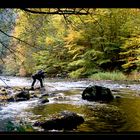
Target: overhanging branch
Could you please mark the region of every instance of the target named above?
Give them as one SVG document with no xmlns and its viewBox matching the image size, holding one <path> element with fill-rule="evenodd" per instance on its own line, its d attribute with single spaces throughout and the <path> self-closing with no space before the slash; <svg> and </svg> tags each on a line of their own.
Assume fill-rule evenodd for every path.
<svg viewBox="0 0 140 140">
<path fill-rule="evenodd" d="M 0 29 L 0 32 L 4 34 L 9 37 L 15 38 L 17 40 L 26 44 L 30 46 L 33 46 L 34 48 L 34 46 L 30 44 L 23 40 L 21 40 L 21 39 L 14 36 L 10 35 L 6 33 Z"/>
<path fill-rule="evenodd" d="M 89 10 L 83 10 L 84 8 L 79 9 L 81 10 L 76 10 L 76 8 L 48 8 L 48 11 L 44 11 L 38 10 L 40 11 L 36 10 L 32 10 L 27 8 L 19 8 L 22 10 L 26 12 L 28 12 L 34 14 L 57 14 L 61 15 L 65 14 L 72 15 L 88 15 L 89 14 Z M 53 11 L 50 10 L 53 9 Z"/>
</svg>

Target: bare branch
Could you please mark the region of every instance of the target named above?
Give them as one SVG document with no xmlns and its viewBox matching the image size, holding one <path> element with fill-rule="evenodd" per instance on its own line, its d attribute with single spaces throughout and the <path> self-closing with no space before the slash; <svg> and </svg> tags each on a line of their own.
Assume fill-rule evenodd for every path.
<svg viewBox="0 0 140 140">
<path fill-rule="evenodd" d="M 9 48 L 1 41 L 0 42 L 2 45 L 3 46 L 7 49 L 12 53 L 15 51 Z"/>
<path fill-rule="evenodd" d="M 78 16 L 79 18 L 82 23 L 86 26 L 86 24 L 78 14 Z"/>
<path fill-rule="evenodd" d="M 15 59 L 16 57 L 16 55 L 13 50 L 10 49 L 0 41 L 0 42 L 2 45 L 3 46 L 7 49 L 9 50 L 10 53 L 11 51 L 11 55 L 12 53 Z M 5 63 L 2 56 L 0 57 L 2 58 L 0 58 L 3 64 Z M 4 55 L 6 54 L 3 54 L 3 52 L 0 53 Z"/>
<path fill-rule="evenodd" d="M 4 65 L 4 61 L 2 57 L 0 57 L 1 60 Z"/>
<path fill-rule="evenodd" d="M 87 15 L 90 13 L 85 11 L 86 12 L 84 12 L 80 10 L 81 11 L 76 11 L 76 8 L 61 8 L 61 11 L 59 10 L 60 8 L 55 8 L 58 10 L 53 11 L 52 12 L 50 7 L 48 11 L 40 11 L 42 10 L 39 11 L 33 10 L 26 8 L 19 8 L 22 10 L 26 12 L 28 12 L 34 14 L 57 14 L 61 15 L 65 14 L 74 15 Z"/>
<path fill-rule="evenodd" d="M 7 47 L 1 40 L 0 42 L 2 45 L 3 46 L 8 50 L 10 51 L 8 52 L 12 52 L 10 53 L 14 55 L 14 58 L 16 58 L 20 60 L 21 61 L 17 56 L 15 53 L 15 50 L 12 49 Z M 17 51 L 17 52 L 23 56 L 24 56 L 21 52 Z M 4 62 L 4 61 L 3 60 L 3 62 Z"/>
<path fill-rule="evenodd" d="M 20 40 L 19 41 L 24 43 L 30 46 L 32 46 L 32 45 L 28 43 L 23 40 L 21 40 L 21 39 L 14 36 L 10 35 L 6 33 L 0 29 L 0 32 L 4 34 L 9 37 L 15 38 L 16 40 Z M 34 46 L 33 45 L 33 47 L 34 47 Z"/>
<path fill-rule="evenodd" d="M 4 62 L 2 55 L 6 55 L 2 52 L 4 51 L 1 51 L 2 56 L 1 54 L 0 57 L 1 60 L 3 64 Z"/>
</svg>

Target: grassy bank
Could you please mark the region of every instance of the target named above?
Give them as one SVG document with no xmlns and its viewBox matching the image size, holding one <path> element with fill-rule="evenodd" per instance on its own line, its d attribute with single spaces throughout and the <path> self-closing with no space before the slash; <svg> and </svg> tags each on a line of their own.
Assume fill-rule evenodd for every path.
<svg viewBox="0 0 140 140">
<path fill-rule="evenodd" d="M 140 79 L 140 73 L 136 72 L 134 72 L 128 75 L 123 74 L 122 72 L 118 72 L 114 71 L 115 72 L 102 72 L 96 73 L 90 76 L 89 78 L 95 80 L 111 80 L 115 81 L 120 80 L 128 80 L 132 81 L 135 80 L 136 81 Z"/>
</svg>

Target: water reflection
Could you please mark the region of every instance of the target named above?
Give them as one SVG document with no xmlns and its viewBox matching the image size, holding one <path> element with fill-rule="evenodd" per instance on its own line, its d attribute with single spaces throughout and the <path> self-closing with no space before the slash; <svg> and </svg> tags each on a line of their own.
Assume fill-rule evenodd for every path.
<svg viewBox="0 0 140 140">
<path fill-rule="evenodd" d="M 140 133 L 140 98 L 120 98 L 120 99 L 113 102 L 112 103 L 112 104 L 117 106 L 124 111 L 127 117 L 126 127 L 125 131 L 139 131 Z"/>
<path fill-rule="evenodd" d="M 79 126 L 77 130 L 74 131 L 83 132 L 90 132 L 88 131 L 95 132 L 103 132 L 101 131 L 108 132 L 114 132 L 118 131 L 118 128 L 122 127 L 123 124 L 124 126 L 124 118 L 120 113 L 118 108 L 113 106 L 107 107 L 109 105 L 101 104 L 97 104 L 99 103 L 95 104 L 96 107 L 91 106 L 87 105 L 79 105 L 81 106 L 66 104 L 50 104 L 38 107 L 34 107 L 36 108 L 32 109 L 32 112 L 36 115 L 40 114 L 42 116 L 38 119 L 42 120 L 48 117 L 49 118 L 52 114 L 56 114 L 60 112 L 61 111 L 66 110 L 70 111 L 75 112 L 83 116 L 85 120 L 85 122 Z M 105 109 L 108 108 L 107 110 Z M 112 111 L 113 110 L 115 111 Z"/>
<path fill-rule="evenodd" d="M 117 93 L 114 94 L 123 96 L 121 98 L 117 98 L 113 101 L 107 104 L 105 103 L 91 102 L 87 102 L 89 101 L 81 102 L 83 101 L 79 95 L 80 93 L 81 95 L 81 90 L 73 90 L 64 92 L 64 95 L 67 95 L 67 92 L 71 97 L 75 97 L 76 93 L 77 92 L 78 92 L 76 97 L 79 97 L 79 101 L 77 101 L 77 104 L 72 104 L 70 100 L 66 105 L 65 101 L 61 101 L 58 103 L 55 102 L 51 104 L 49 104 L 38 106 L 30 110 L 35 115 L 41 115 L 40 120 L 45 118 L 49 118 L 52 114 L 56 114 L 62 111 L 66 110 L 70 111 L 75 112 L 83 116 L 85 120 L 85 122 L 79 126 L 77 130 L 73 130 L 79 132 L 118 132 L 125 131 L 123 132 L 136 131 L 140 131 L 140 107 L 139 109 L 140 103 L 140 97 L 132 96 L 136 93 L 133 91 L 127 89 L 123 89 L 123 90 Z M 82 102 L 81 104 L 79 103 Z"/>
</svg>

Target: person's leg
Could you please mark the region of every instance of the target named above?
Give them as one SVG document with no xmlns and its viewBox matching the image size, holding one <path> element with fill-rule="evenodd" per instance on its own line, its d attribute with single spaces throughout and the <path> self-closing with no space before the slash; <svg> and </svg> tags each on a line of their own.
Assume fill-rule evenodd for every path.
<svg viewBox="0 0 140 140">
<path fill-rule="evenodd" d="M 34 79 L 33 77 L 33 83 L 32 81 L 31 89 L 34 89 L 34 85 L 36 81 L 35 77 Z"/>
<path fill-rule="evenodd" d="M 40 86 L 43 87 L 44 87 L 43 84 L 43 80 L 41 78 L 37 80 L 41 81 L 40 82 Z"/>
</svg>

